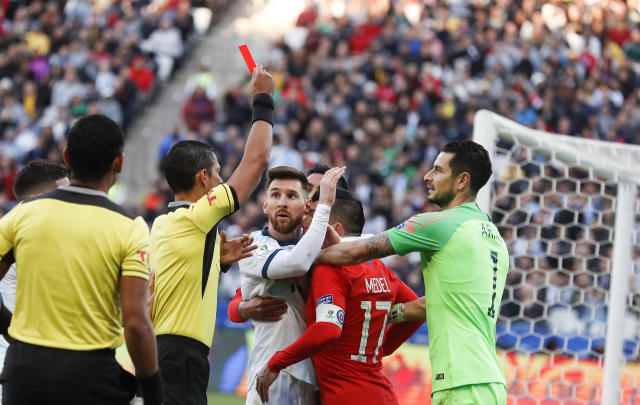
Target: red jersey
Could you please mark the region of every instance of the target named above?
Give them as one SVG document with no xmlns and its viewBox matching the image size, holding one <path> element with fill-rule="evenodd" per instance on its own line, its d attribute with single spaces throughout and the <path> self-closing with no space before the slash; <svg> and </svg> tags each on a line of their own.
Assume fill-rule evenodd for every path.
<svg viewBox="0 0 640 405">
<path fill-rule="evenodd" d="M 418 298 L 412 290 L 401 281 L 378 259 L 357 265 L 340 267 L 318 265 L 313 272 L 311 290 L 307 303 L 307 321 L 309 328 L 301 338 L 286 349 L 275 354 L 269 362 L 269 367 L 274 371 L 282 369 L 287 363 L 296 362 L 312 354 L 322 405 L 328 405 L 349 403 L 350 405 L 399 404 L 390 381 L 382 373 L 381 359 L 386 346 L 391 352 L 412 335 L 421 323 L 398 323 L 387 329 L 387 317 L 394 303 L 413 301 Z"/>
</svg>

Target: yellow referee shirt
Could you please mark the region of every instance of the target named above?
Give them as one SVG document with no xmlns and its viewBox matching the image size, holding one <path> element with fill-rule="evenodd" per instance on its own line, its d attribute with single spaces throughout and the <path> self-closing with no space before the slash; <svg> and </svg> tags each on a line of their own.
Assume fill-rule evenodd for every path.
<svg viewBox="0 0 640 405">
<path fill-rule="evenodd" d="M 142 218 L 133 218 L 118 205 L 110 201 L 103 192 L 82 187 L 66 186 L 54 191 L 21 203 L 0 219 L 0 253 L 3 262 L 12 262 L 14 257 L 19 269 L 17 285 L 16 309 L 8 333 L 17 340 L 36 345 L 71 350 L 92 350 L 117 347 L 123 339 L 120 292 L 120 276 L 131 276 L 148 279 L 148 228 Z"/>
<path fill-rule="evenodd" d="M 211 347 L 216 319 L 218 281 L 220 270 L 220 241 L 218 235 L 217 224 L 225 217 L 232 214 L 239 209 L 235 192 L 228 184 L 222 184 L 212 189 L 195 203 L 184 201 L 174 202 L 170 204 L 166 212 L 155 219 L 152 227 L 150 239 L 150 259 L 151 267 L 156 273 L 154 306 L 152 317 L 156 335 L 170 334 L 189 337 Z"/>
</svg>

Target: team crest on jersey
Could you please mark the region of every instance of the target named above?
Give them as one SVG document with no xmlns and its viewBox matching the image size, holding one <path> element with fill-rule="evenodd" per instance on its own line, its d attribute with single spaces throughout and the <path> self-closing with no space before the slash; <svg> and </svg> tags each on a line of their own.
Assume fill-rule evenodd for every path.
<svg viewBox="0 0 640 405">
<path fill-rule="evenodd" d="M 268 245 L 264 244 L 265 245 L 261 245 L 255 250 L 254 254 L 255 254 L 258 256 L 264 256 L 268 254 L 269 249 Z"/>
<path fill-rule="evenodd" d="M 343 310 L 339 310 L 337 313 L 337 319 L 341 326 L 344 322 L 344 312 Z"/>
<path fill-rule="evenodd" d="M 327 294 L 329 295 L 325 295 L 317 299 L 317 305 L 324 304 L 333 304 L 333 298 L 332 294 Z"/>
<path fill-rule="evenodd" d="M 406 222 L 404 222 L 396 226 L 396 229 L 400 229 L 398 230 L 405 228 L 406 226 Z"/>
</svg>

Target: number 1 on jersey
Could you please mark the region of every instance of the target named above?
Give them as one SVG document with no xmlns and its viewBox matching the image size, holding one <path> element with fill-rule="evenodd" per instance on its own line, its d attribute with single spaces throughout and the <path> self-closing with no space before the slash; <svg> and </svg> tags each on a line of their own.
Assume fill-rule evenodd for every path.
<svg viewBox="0 0 640 405">
<path fill-rule="evenodd" d="M 351 355 L 351 360 L 360 361 L 366 363 L 367 359 L 366 350 L 369 334 L 369 327 L 371 319 L 371 313 L 372 305 L 371 301 L 361 301 L 361 308 L 365 310 L 364 319 L 360 344 L 358 355 Z M 383 342 L 384 334 L 386 326 L 388 313 L 390 312 L 393 303 L 389 301 L 376 301 L 376 310 L 385 310 L 386 312 L 383 319 L 383 324 L 381 330 L 372 360 L 375 363 L 380 348 Z"/>
<path fill-rule="evenodd" d="M 493 265 L 493 293 L 491 302 L 491 306 L 488 309 L 487 315 L 490 317 L 495 318 L 495 300 L 497 293 L 497 274 L 498 268 L 497 264 L 498 260 L 498 253 L 492 250 L 490 253 Z"/>
</svg>

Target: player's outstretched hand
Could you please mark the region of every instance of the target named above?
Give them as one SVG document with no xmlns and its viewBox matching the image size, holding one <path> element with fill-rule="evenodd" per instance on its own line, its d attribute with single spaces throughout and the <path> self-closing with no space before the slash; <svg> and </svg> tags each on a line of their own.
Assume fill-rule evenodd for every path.
<svg viewBox="0 0 640 405">
<path fill-rule="evenodd" d="M 273 322 L 281 320 L 283 315 L 287 310 L 287 304 L 282 299 L 271 297 L 264 297 L 256 296 L 247 301 L 243 301 L 239 304 L 238 309 L 240 316 L 245 319 L 252 319 L 258 321 L 269 322 Z"/>
<path fill-rule="evenodd" d="M 251 86 L 252 92 L 255 96 L 255 94 L 266 93 L 273 96 L 275 89 L 275 81 L 273 77 L 267 71 L 262 64 L 257 64 L 254 70 L 251 81 Z"/>
<path fill-rule="evenodd" d="M 260 397 L 262 402 L 269 402 L 269 389 L 278 376 L 280 372 L 274 372 L 269 369 L 266 365 L 259 373 L 257 377 L 256 384 L 256 389 Z"/>
<path fill-rule="evenodd" d="M 326 172 L 320 182 L 319 197 L 319 203 L 328 205 L 332 206 L 335 200 L 336 189 L 338 180 L 343 176 L 346 170 L 345 166 L 340 167 L 336 167 L 332 168 Z"/>
<path fill-rule="evenodd" d="M 243 236 L 231 240 L 227 240 L 225 231 L 220 231 L 221 242 L 220 263 L 226 265 L 231 264 L 237 261 L 252 256 L 251 251 L 255 250 L 258 246 L 252 244 L 254 240 L 253 238 L 246 234 L 242 235 Z"/>
</svg>

